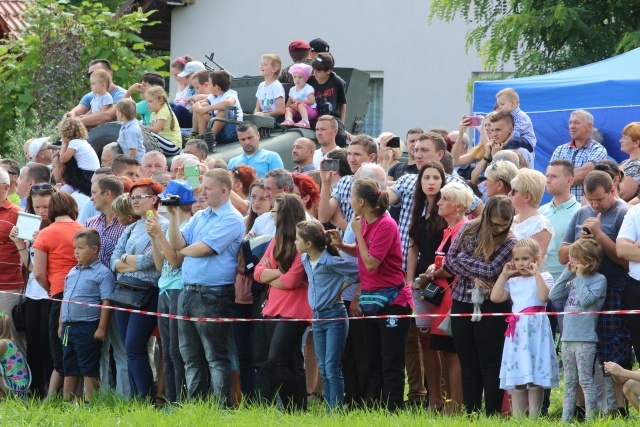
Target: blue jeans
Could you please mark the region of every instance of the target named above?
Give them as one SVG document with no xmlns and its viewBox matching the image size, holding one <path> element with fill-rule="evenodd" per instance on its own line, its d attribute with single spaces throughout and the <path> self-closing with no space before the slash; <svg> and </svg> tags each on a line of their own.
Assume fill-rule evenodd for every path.
<svg viewBox="0 0 640 427">
<path fill-rule="evenodd" d="M 348 330 L 348 320 L 338 320 L 336 321 L 314 322 L 313 329 L 313 335 L 316 353 L 318 361 L 320 373 L 323 380 L 325 399 L 329 409 L 338 408 L 342 408 L 344 401 L 344 381 L 342 371 L 342 360 L 347 338 Z M 314 312 L 314 319 L 339 318 L 344 318 L 348 317 L 346 309 L 342 301 L 334 302 L 330 307 L 318 312 Z"/>
<path fill-rule="evenodd" d="M 158 323 L 162 347 L 165 388 L 165 397 L 170 402 L 178 402 L 185 391 L 185 371 L 183 359 L 180 353 L 178 327 L 179 319 L 159 318 Z M 181 291 L 178 289 L 169 289 L 160 295 L 158 301 L 158 312 L 166 314 L 177 314 L 178 302 L 179 295 Z"/>
<path fill-rule="evenodd" d="M 180 345 L 180 352 L 185 364 L 185 376 L 189 398 L 199 397 L 208 391 L 207 382 L 209 377 L 203 365 L 201 354 L 205 355 L 211 379 L 211 388 L 216 398 L 224 405 L 231 407 L 231 363 L 228 345 L 232 332 L 231 323 L 179 321 L 178 326 L 178 333 Z M 180 294 L 178 301 L 178 314 L 186 316 L 218 318 L 223 317 L 232 318 L 235 295 L 235 287 L 231 284 L 222 286 L 194 286 L 186 285 Z"/>
<path fill-rule="evenodd" d="M 121 340 L 126 351 L 129 377 L 131 384 L 131 392 L 134 397 L 150 398 L 153 384 L 153 375 L 148 354 L 147 347 L 150 338 L 157 325 L 157 321 L 156 317 L 147 315 L 120 311 L 115 312 L 116 321 Z M 140 308 L 145 311 L 155 311 L 157 307 L 158 295 L 157 288 L 147 304 Z"/>
<path fill-rule="evenodd" d="M 226 143 L 238 141 L 237 130 L 237 124 L 228 123 L 215 135 L 216 143 Z"/>
</svg>

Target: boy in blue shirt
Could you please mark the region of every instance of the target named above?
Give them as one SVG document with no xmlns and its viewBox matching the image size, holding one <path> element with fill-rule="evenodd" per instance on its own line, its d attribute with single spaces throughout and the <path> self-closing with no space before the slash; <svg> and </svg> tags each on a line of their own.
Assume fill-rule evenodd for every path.
<svg viewBox="0 0 640 427">
<path fill-rule="evenodd" d="M 122 123 L 117 141 L 124 154 L 137 159 L 140 163 L 146 151 L 143 141 L 143 135 L 139 124 L 136 119 L 137 111 L 136 104 L 131 98 L 125 98 L 116 105 L 116 117 L 118 121 Z"/>
<path fill-rule="evenodd" d="M 58 333 L 63 343 L 63 363 L 65 375 L 63 389 L 63 400 L 72 400 L 79 386 L 80 376 L 84 377 L 84 387 L 86 399 L 90 400 L 99 384 L 101 347 L 107 332 L 111 314 L 110 309 L 85 306 L 78 304 L 62 302 Z M 100 237 L 97 230 L 86 228 L 76 232 L 73 242 L 78 265 L 71 269 L 65 280 L 63 300 L 107 305 L 115 286 L 115 279 L 113 274 L 99 259 Z"/>
<path fill-rule="evenodd" d="M 531 120 L 527 114 L 519 108 L 519 97 L 516 91 L 511 88 L 504 88 L 495 95 L 499 110 L 512 116 L 514 124 L 513 136 L 521 138 L 525 140 L 517 144 L 508 144 L 503 148 L 508 149 L 524 148 L 533 154 L 537 141 Z"/>
</svg>

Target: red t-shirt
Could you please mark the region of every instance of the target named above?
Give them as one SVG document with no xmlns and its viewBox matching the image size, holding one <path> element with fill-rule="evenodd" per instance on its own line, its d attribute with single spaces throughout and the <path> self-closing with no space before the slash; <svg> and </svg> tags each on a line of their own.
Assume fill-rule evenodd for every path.
<svg viewBox="0 0 640 427">
<path fill-rule="evenodd" d="M 301 261 L 301 255 L 297 252 L 295 258 L 288 271 L 280 276 L 280 281 L 286 289 L 279 289 L 274 287 L 270 287 L 267 300 L 263 310 L 263 315 L 273 317 L 280 316 L 289 318 L 304 319 L 311 319 L 313 314 L 308 301 L 308 283 L 305 271 Z M 268 258 L 272 267 L 277 269 L 277 264 L 273 252 L 275 244 L 275 237 L 270 243 L 263 257 Z M 261 275 L 265 268 L 261 261 L 254 267 L 254 276 L 255 280 L 259 281 Z"/>
<path fill-rule="evenodd" d="M 22 289 L 24 282 L 21 269 L 21 261 L 17 246 L 14 243 L 9 237 L 11 229 L 16 225 L 18 216 L 17 213 L 22 210 L 16 206 L 10 201 L 7 198 L 4 203 L 0 206 L 0 290 L 18 290 Z"/>
<path fill-rule="evenodd" d="M 409 306 L 413 307 L 413 299 L 409 285 L 405 281 L 405 273 L 402 267 L 403 260 L 400 234 L 397 224 L 389 214 L 387 212 L 371 224 L 363 223 L 363 237 L 368 249 L 370 256 L 380 263 L 376 269 L 368 271 L 359 254 L 358 244 L 356 239 L 356 247 L 358 255 L 358 261 L 359 273 L 362 289 L 366 291 L 374 291 L 385 288 L 405 285 L 392 305 Z"/>
<path fill-rule="evenodd" d="M 50 284 L 50 295 L 55 295 L 64 291 L 65 278 L 68 273 L 78 262 L 75 258 L 74 254 L 73 237 L 79 230 L 83 229 L 82 225 L 76 221 L 70 222 L 55 222 L 50 225 L 39 232 L 34 245 L 35 248 L 47 253 L 47 273 Z"/>
</svg>

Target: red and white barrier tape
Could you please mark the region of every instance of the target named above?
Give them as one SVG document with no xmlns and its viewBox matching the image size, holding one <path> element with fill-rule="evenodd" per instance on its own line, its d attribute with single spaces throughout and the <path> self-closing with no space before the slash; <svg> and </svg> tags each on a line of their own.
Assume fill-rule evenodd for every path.
<svg viewBox="0 0 640 427">
<path fill-rule="evenodd" d="M 320 322 L 342 320 L 377 319 L 394 318 L 416 318 L 463 317 L 470 317 L 474 315 L 473 313 L 443 314 L 418 314 L 396 315 L 362 316 L 358 317 L 319 319 L 263 318 L 258 319 L 242 318 L 207 318 L 186 316 L 160 313 L 149 311 L 133 309 L 68 300 L 47 297 L 37 299 L 45 299 L 53 301 L 68 303 L 97 308 L 106 308 L 114 310 L 165 318 L 197 322 L 296 322 L 300 321 L 309 322 Z M 489 317 L 524 316 L 557 315 L 588 315 L 593 314 L 604 315 L 621 314 L 625 315 L 630 314 L 640 314 L 640 309 L 636 310 L 616 310 L 589 312 L 577 312 L 573 311 L 553 312 L 521 313 L 484 313 L 476 314 L 476 316 Z M 11 291 L 0 291 L 0 294 L 7 294 L 21 296 L 27 296 L 19 292 Z"/>
</svg>

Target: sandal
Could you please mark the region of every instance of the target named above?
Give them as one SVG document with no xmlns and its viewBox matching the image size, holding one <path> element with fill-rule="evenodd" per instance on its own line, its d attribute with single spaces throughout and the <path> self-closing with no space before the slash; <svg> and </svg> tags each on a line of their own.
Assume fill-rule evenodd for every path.
<svg viewBox="0 0 640 427">
<path fill-rule="evenodd" d="M 286 120 L 281 124 L 284 126 L 293 126 L 296 124 L 293 121 L 293 120 L 288 119 Z"/>
<path fill-rule="evenodd" d="M 309 122 L 305 120 L 302 120 L 297 123 L 294 124 L 295 127 L 310 129 L 310 124 Z"/>
</svg>

